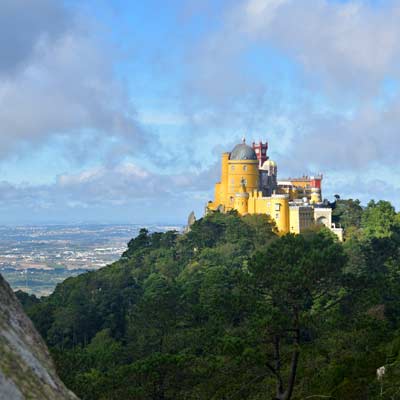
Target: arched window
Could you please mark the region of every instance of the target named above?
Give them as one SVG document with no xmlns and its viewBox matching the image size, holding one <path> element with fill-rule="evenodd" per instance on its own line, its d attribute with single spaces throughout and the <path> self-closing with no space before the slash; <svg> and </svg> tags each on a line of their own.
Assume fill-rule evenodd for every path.
<svg viewBox="0 0 400 400">
<path fill-rule="evenodd" d="M 317 224 L 322 225 L 328 226 L 326 225 L 328 225 L 328 221 L 326 217 L 324 216 L 322 216 L 317 219 Z"/>
</svg>

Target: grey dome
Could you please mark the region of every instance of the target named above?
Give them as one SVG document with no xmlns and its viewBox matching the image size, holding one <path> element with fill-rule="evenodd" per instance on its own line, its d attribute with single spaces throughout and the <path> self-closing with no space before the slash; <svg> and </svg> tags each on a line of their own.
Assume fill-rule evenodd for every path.
<svg viewBox="0 0 400 400">
<path fill-rule="evenodd" d="M 235 146 L 230 155 L 230 160 L 257 160 L 257 157 L 255 152 L 254 149 L 244 143 L 242 143 Z"/>
</svg>

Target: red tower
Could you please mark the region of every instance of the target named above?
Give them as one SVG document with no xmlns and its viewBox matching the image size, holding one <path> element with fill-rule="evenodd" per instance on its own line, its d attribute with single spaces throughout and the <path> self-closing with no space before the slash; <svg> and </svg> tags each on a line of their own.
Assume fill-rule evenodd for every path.
<svg viewBox="0 0 400 400">
<path fill-rule="evenodd" d="M 252 146 L 257 156 L 257 158 L 259 162 L 259 168 L 261 168 L 263 164 L 268 158 L 267 154 L 268 146 L 268 142 L 262 143 L 260 140 L 260 142 L 256 144 L 257 143 L 253 142 Z"/>
<path fill-rule="evenodd" d="M 312 188 L 316 188 L 321 189 L 321 185 L 323 177 L 321 173 L 320 175 L 311 177 L 310 180 L 311 178 L 310 184 Z"/>
</svg>

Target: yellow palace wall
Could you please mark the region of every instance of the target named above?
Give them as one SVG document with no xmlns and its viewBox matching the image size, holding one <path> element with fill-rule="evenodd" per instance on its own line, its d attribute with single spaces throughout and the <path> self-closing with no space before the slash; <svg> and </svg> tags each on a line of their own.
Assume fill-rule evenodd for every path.
<svg viewBox="0 0 400 400">
<path fill-rule="evenodd" d="M 286 195 L 281 195 L 277 194 L 270 197 L 263 197 L 261 191 L 256 190 L 250 193 L 248 203 L 248 214 L 266 214 L 270 216 L 275 222 L 279 231 L 282 233 L 287 233 L 290 231 L 289 218 L 289 197 Z"/>
</svg>

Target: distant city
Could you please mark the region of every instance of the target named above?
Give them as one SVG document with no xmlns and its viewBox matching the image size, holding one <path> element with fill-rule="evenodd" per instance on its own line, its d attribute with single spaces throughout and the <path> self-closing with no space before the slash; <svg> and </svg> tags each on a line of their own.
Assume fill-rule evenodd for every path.
<svg viewBox="0 0 400 400">
<path fill-rule="evenodd" d="M 41 296 L 50 294 L 58 283 L 69 277 L 100 268 L 117 260 L 125 250 L 130 239 L 136 236 L 142 225 L 47 225 L 42 226 L 20 226 L 14 227 L 0 226 L 0 272 L 15 290 L 23 290 L 29 293 Z M 145 227 L 150 231 L 182 230 L 182 226 L 158 225 L 150 225 Z"/>
</svg>

